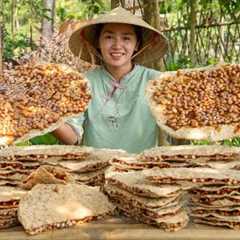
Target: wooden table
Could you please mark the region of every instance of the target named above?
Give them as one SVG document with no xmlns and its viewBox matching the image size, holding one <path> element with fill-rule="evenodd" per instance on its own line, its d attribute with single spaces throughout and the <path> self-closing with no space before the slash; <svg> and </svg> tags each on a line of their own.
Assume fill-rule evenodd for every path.
<svg viewBox="0 0 240 240">
<path fill-rule="evenodd" d="M 24 231 L 22 227 L 18 227 L 2 230 L 0 230 L 0 240 L 50 240 L 54 239 L 59 240 L 68 240 L 72 239 L 87 240 L 101 240 L 105 239 L 112 240 L 162 240 L 188 240 L 192 239 L 197 240 L 204 240 L 208 239 L 215 240 L 231 240 L 240 239 L 240 231 L 235 231 L 230 229 L 213 227 L 197 224 L 189 224 L 189 226 L 177 232 L 165 232 L 161 230 L 144 224 L 139 224 L 127 218 L 112 218 L 110 219 L 93 223 L 83 224 L 70 228 L 52 231 L 32 236 L 27 235 Z"/>
</svg>

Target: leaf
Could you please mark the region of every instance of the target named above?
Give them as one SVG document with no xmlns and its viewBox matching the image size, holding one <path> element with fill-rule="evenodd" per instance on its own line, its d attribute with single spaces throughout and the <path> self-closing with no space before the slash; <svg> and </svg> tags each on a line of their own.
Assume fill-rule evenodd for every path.
<svg viewBox="0 0 240 240">
<path fill-rule="evenodd" d="M 28 146 L 33 144 L 29 141 L 25 141 L 23 142 L 17 143 L 16 146 Z"/>
<path fill-rule="evenodd" d="M 34 145 L 44 145 L 42 144 L 49 145 L 60 144 L 59 140 L 52 134 L 51 133 L 47 133 L 47 134 L 40 136 L 35 137 L 31 139 L 30 138 L 30 142 Z"/>
</svg>

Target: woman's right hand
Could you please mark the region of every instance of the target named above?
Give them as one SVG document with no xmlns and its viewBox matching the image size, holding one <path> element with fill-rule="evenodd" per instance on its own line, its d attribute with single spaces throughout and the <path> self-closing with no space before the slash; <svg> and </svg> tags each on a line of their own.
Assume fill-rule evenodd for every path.
<svg viewBox="0 0 240 240">
<path fill-rule="evenodd" d="M 56 129 L 52 132 L 56 138 L 57 137 L 62 143 L 69 145 L 74 145 L 78 143 L 78 137 L 77 135 L 71 126 L 67 124 L 64 124 L 60 126 L 60 127 Z"/>
</svg>

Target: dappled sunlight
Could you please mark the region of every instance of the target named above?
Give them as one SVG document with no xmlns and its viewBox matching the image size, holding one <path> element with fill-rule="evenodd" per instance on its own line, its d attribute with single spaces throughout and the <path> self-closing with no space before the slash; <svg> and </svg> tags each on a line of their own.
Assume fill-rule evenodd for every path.
<svg viewBox="0 0 240 240">
<path fill-rule="evenodd" d="M 15 188 L 16 187 L 8 187 L 2 186 L 1 189 L 0 196 L 0 200 L 6 199 L 10 198 L 8 199 L 17 199 L 15 198 L 19 199 L 24 196 L 27 192 L 27 191 Z"/>
<path fill-rule="evenodd" d="M 83 204 L 79 202 L 66 202 L 66 203 L 59 206 L 56 206 L 55 211 L 60 214 L 66 217 L 67 219 L 69 216 L 69 219 L 80 219 L 87 216 L 93 216 L 94 212 L 93 214 L 92 210 L 87 207 Z"/>
<path fill-rule="evenodd" d="M 186 133 L 186 138 L 189 139 L 205 139 L 207 138 L 206 133 L 206 132 L 201 129 L 195 128 L 197 129 L 190 129 L 192 130 L 188 132 L 187 130 Z"/>
</svg>

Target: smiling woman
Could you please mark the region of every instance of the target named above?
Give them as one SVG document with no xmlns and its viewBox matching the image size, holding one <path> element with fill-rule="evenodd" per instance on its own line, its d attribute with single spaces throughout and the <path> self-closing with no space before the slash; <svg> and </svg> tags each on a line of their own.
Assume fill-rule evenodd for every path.
<svg viewBox="0 0 240 240">
<path fill-rule="evenodd" d="M 104 25 L 100 34 L 99 41 L 99 48 L 104 62 L 108 71 L 113 74 L 116 80 L 120 80 L 122 76 L 126 74 L 131 71 L 133 63 L 131 59 L 133 55 L 134 51 L 137 51 L 138 47 L 137 37 L 133 26 L 128 24 L 109 23 Z"/>
<path fill-rule="evenodd" d="M 69 43 L 70 48 L 74 55 L 80 57 L 85 61 L 97 63 L 99 66 L 92 70 L 87 72 L 86 76 L 91 87 L 92 99 L 87 111 L 82 115 L 69 121 L 53 132 L 60 140 L 67 144 L 72 144 L 81 143 L 98 148 L 120 148 L 130 152 L 136 153 L 148 148 L 154 147 L 157 143 L 158 130 L 156 122 L 151 113 L 145 97 L 145 88 L 148 81 L 159 76 L 160 72 L 140 65 L 140 64 L 162 58 L 167 49 L 167 40 L 159 31 L 153 28 L 141 19 L 122 8 L 118 7 L 109 13 L 90 21 L 86 24 L 75 31 L 70 38 Z M 82 139 L 83 128 L 84 134 Z"/>
</svg>

